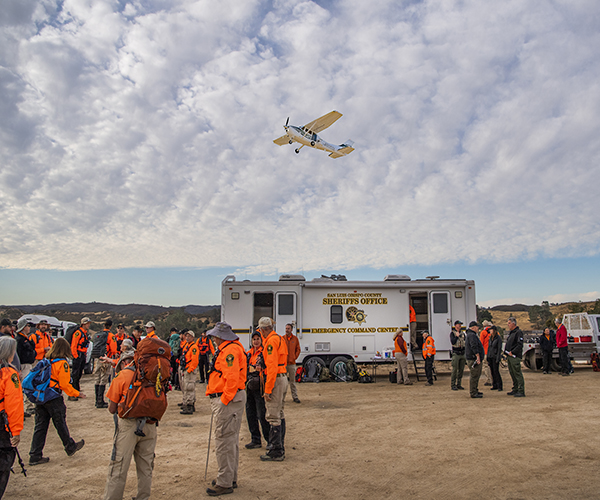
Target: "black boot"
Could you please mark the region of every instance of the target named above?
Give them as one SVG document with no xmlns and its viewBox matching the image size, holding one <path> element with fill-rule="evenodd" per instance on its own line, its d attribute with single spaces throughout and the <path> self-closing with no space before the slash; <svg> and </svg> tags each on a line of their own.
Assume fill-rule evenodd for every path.
<svg viewBox="0 0 600 500">
<path fill-rule="evenodd" d="M 96 385 L 95 388 L 96 398 L 96 402 L 95 404 L 96 408 L 108 408 L 109 405 L 104 401 L 104 394 L 105 386 L 100 385 Z"/>
<path fill-rule="evenodd" d="M 272 449 L 268 451 L 266 455 L 261 455 L 261 461 L 283 461 L 285 457 L 284 452 L 282 446 L 282 426 L 275 426 L 271 425 L 269 439 L 269 443 L 272 447 Z"/>
</svg>

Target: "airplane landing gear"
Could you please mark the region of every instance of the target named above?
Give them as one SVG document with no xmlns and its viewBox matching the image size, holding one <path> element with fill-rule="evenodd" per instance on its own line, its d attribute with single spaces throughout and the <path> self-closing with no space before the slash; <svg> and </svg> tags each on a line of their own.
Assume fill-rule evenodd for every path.
<svg viewBox="0 0 600 500">
<path fill-rule="evenodd" d="M 289 143 L 290 145 L 294 143 L 293 142 L 292 140 L 289 140 Z"/>
<path fill-rule="evenodd" d="M 297 149 L 295 149 L 295 153 L 298 154 L 299 154 L 300 151 L 299 148 Z"/>
<path fill-rule="evenodd" d="M 313 148 L 315 145 L 315 141 L 311 141 L 311 143 L 310 143 Z"/>
</svg>

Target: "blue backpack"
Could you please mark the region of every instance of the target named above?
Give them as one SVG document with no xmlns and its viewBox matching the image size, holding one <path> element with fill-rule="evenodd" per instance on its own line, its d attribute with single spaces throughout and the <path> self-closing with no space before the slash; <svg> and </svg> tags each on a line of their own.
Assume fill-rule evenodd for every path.
<svg viewBox="0 0 600 500">
<path fill-rule="evenodd" d="M 62 396 L 62 390 L 50 387 L 50 381 L 59 382 L 51 378 L 51 369 L 53 364 L 59 361 L 67 361 L 61 358 L 50 360 L 42 358 L 24 379 L 22 383 L 23 392 L 32 403 L 39 404 L 43 404 Z"/>
</svg>

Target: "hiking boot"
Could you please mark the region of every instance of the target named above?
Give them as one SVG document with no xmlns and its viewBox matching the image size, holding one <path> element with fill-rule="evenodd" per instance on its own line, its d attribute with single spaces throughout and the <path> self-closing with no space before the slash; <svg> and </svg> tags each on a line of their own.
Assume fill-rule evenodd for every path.
<svg viewBox="0 0 600 500">
<path fill-rule="evenodd" d="M 296 403 L 300 403 L 302 402 L 298 399 L 300 398 L 295 397 L 297 398 L 293 398 L 293 402 Z"/>
<path fill-rule="evenodd" d="M 460 390 L 465 390 L 465 388 L 464 387 L 459 385 L 459 386 L 456 387 Z"/>
<path fill-rule="evenodd" d="M 77 397 L 69 396 L 68 399 L 68 401 L 77 401 L 80 399 Z"/>
<path fill-rule="evenodd" d="M 484 396 L 480 393 L 479 393 L 475 395 L 472 395 L 469 397 L 474 398 L 481 398 Z"/>
<path fill-rule="evenodd" d="M 245 445 L 246 450 L 247 449 L 255 449 L 263 447 L 261 443 L 256 443 L 252 442 Z"/>
<path fill-rule="evenodd" d="M 82 449 L 85 443 L 83 439 L 82 440 L 76 443 L 75 444 L 75 448 L 69 451 L 66 450 L 66 452 L 68 456 L 72 456 L 78 451 Z"/>
<path fill-rule="evenodd" d="M 190 405 L 192 412 L 195 412 L 196 411 L 195 407 L 195 403 L 192 403 L 192 405 Z"/>
<path fill-rule="evenodd" d="M 405 382 L 404 385 L 413 385 L 413 382 L 409 381 L 407 382 Z"/>
<path fill-rule="evenodd" d="M 434 385 L 433 382 L 428 382 L 427 381 L 426 386 L 433 386 Z"/>
<path fill-rule="evenodd" d="M 182 403 L 178 403 L 177 405 L 178 407 L 182 407 L 185 405 Z"/>
<path fill-rule="evenodd" d="M 232 488 L 235 489 L 238 487 L 236 481 L 233 481 L 232 484 Z M 216 479 L 213 479 L 211 483 L 212 486 L 216 486 Z"/>
<path fill-rule="evenodd" d="M 266 454 L 267 455 L 261 455 L 260 457 L 261 461 L 275 461 L 279 462 L 284 461 L 285 457 L 285 455 L 275 456 L 270 455 Z"/>
<path fill-rule="evenodd" d="M 221 495 L 233 493 L 233 489 L 232 487 L 228 488 L 225 488 L 217 485 L 212 488 L 207 488 L 206 493 L 210 496 L 219 496 Z"/>
<path fill-rule="evenodd" d="M 516 391 L 509 391 L 511 392 L 507 392 L 506 395 L 509 396 L 514 396 L 516 393 Z"/>
<path fill-rule="evenodd" d="M 182 407 L 182 411 L 180 411 L 180 414 L 185 415 L 191 415 L 194 413 L 191 406 L 189 405 L 187 405 Z"/>
<path fill-rule="evenodd" d="M 515 396 L 513 397 L 526 397 L 524 393 L 517 393 L 513 395 Z"/>
<path fill-rule="evenodd" d="M 36 460 L 32 460 L 30 457 L 29 464 L 31 466 L 33 466 L 48 463 L 50 459 L 47 457 L 40 457 L 40 458 Z"/>
<path fill-rule="evenodd" d="M 103 409 L 108 408 L 109 404 L 104 401 L 98 403 L 96 403 L 95 407 L 101 409 Z"/>
<path fill-rule="evenodd" d="M 458 391 L 458 388 L 454 386 L 455 387 L 451 387 L 451 390 L 456 391 Z"/>
<path fill-rule="evenodd" d="M 486 386 L 492 386 L 492 384 L 488 382 L 487 382 L 483 385 Z"/>
</svg>

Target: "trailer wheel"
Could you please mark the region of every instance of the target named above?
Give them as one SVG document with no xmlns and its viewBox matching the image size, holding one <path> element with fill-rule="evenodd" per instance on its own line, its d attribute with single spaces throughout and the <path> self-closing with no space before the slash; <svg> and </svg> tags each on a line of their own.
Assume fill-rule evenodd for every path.
<svg viewBox="0 0 600 500">
<path fill-rule="evenodd" d="M 536 371 L 542 368 L 543 364 L 543 360 L 536 358 L 535 351 L 532 350 L 527 353 L 523 361 L 524 365 L 529 369 L 533 371 Z"/>
<path fill-rule="evenodd" d="M 334 367 L 335 367 L 337 363 L 342 362 L 346 363 L 348 360 L 349 359 L 345 356 L 337 356 L 331 361 L 329 365 L 330 373 L 333 373 L 334 371 Z"/>
</svg>

